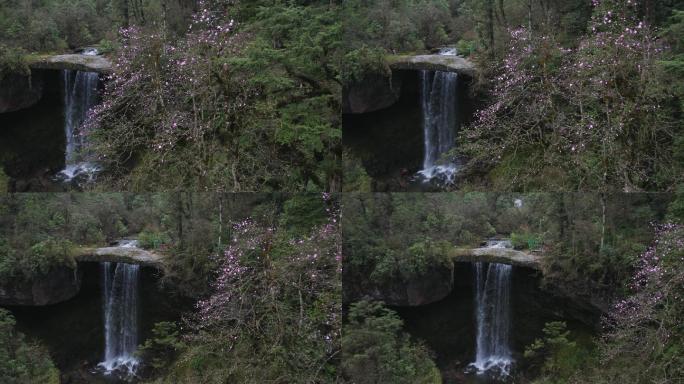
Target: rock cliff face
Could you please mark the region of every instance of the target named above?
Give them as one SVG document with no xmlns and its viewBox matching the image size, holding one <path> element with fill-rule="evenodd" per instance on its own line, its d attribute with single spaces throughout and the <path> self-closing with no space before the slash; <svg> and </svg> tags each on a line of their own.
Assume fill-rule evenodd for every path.
<svg viewBox="0 0 684 384">
<path fill-rule="evenodd" d="M 3 77 L 0 81 L 0 113 L 13 112 L 33 106 L 40 100 L 43 95 L 43 71 L 34 71 L 28 76 L 17 74 L 10 74 Z"/>
<path fill-rule="evenodd" d="M 82 274 L 78 269 L 74 269 L 64 266 L 54 268 L 45 275 L 37 276 L 33 279 L 27 280 L 20 278 L 0 282 L 0 305 L 39 306 L 54 304 L 68 300 L 74 297 L 79 291 L 81 286 Z"/>
<path fill-rule="evenodd" d="M 344 89 L 343 96 L 343 113 L 348 114 L 361 114 L 380 110 L 388 107 L 394 104 L 400 98 L 403 74 L 399 72 L 393 72 L 391 76 L 373 75 L 369 75 L 361 81 L 353 83 Z"/>
</svg>

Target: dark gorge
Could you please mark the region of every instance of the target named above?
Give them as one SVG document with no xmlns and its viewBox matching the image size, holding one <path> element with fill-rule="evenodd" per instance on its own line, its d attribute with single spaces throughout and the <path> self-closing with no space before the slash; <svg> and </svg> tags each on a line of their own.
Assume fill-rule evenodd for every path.
<svg viewBox="0 0 684 384">
<path fill-rule="evenodd" d="M 32 340 L 38 341 L 47 346 L 56 365 L 62 373 L 62 383 L 69 384 L 136 382 L 146 376 L 145 367 L 138 367 L 133 355 L 137 346 L 152 336 L 153 324 L 162 321 L 179 321 L 182 312 L 192 307 L 190 302 L 160 288 L 159 283 L 160 272 L 154 268 L 118 263 L 106 263 L 84 262 L 78 264 L 83 276 L 79 293 L 67 301 L 45 306 L 8 306 L 17 320 L 18 330 L 24 333 Z M 119 337 L 129 339 L 125 341 Z"/>
</svg>

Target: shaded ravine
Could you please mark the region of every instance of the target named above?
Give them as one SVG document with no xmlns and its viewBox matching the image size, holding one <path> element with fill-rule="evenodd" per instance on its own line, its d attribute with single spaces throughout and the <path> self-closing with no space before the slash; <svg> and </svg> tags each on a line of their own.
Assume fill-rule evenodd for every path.
<svg viewBox="0 0 684 384">
<path fill-rule="evenodd" d="M 405 329 L 414 339 L 423 341 L 434 354 L 434 358 L 446 384 L 486 384 L 520 382 L 528 382 L 534 373 L 523 358 L 523 350 L 538 338 L 543 337 L 542 329 L 548 321 L 565 321 L 573 334 L 586 339 L 594 335 L 599 324 L 600 313 L 588 309 L 573 299 L 541 288 L 541 272 L 528 267 L 495 263 L 462 261 L 455 263 L 453 288 L 447 297 L 429 304 L 416 306 L 392 306 L 404 321 Z"/>
</svg>

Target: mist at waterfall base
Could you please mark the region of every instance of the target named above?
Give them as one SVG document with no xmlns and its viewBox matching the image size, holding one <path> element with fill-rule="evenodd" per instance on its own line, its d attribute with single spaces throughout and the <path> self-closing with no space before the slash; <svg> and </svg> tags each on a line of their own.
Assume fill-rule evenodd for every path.
<svg viewBox="0 0 684 384">
<path fill-rule="evenodd" d="M 544 336 L 542 330 L 547 321 L 566 321 L 569 331 L 579 335 L 594 335 L 599 322 L 600 314 L 586 312 L 570 300 L 541 289 L 541 277 L 537 271 L 528 268 L 513 266 L 495 267 L 502 264 L 481 263 L 480 270 L 484 281 L 491 265 L 493 276 L 497 272 L 503 272 L 490 282 L 490 287 L 498 285 L 491 283 L 505 281 L 506 273 L 510 279 L 509 295 L 505 300 L 509 301 L 508 326 L 507 349 L 486 346 L 487 340 L 501 340 L 496 337 L 506 332 L 502 327 L 497 331 L 490 329 L 489 333 L 479 333 L 480 325 L 487 321 L 478 322 L 477 263 L 455 263 L 454 274 L 454 287 L 449 296 L 435 303 L 414 307 L 394 307 L 404 322 L 404 328 L 415 340 L 422 340 L 434 354 L 434 359 L 442 375 L 444 382 L 448 384 L 488 384 L 529 382 L 525 378 L 529 374 L 522 355 L 526 347 Z M 478 371 L 478 365 L 484 368 L 489 365 L 489 370 Z M 508 368 L 508 376 L 501 374 L 503 368 Z M 502 357 L 499 362 L 494 358 L 498 355 Z M 482 348 L 478 349 L 478 338 Z"/>
<path fill-rule="evenodd" d="M 65 168 L 56 175 L 57 179 L 66 183 L 77 182 L 78 184 L 91 181 L 99 170 L 97 164 L 88 160 L 86 135 L 81 126 L 86 119 L 88 111 L 98 103 L 98 97 L 99 75 L 94 72 L 88 72 L 68 70 L 62 70 L 62 79 L 64 90 L 64 130 L 66 138 L 65 159 Z"/>
</svg>

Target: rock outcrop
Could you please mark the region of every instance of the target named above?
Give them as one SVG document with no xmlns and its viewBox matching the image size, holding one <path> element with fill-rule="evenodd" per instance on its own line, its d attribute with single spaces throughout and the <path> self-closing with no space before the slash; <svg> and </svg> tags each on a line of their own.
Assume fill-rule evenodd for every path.
<svg viewBox="0 0 684 384">
<path fill-rule="evenodd" d="M 89 72 L 97 72 L 103 74 L 109 74 L 112 70 L 112 65 L 110 61 L 103 56 L 97 55 L 68 54 L 63 55 L 45 56 L 38 56 L 29 58 L 29 67 L 39 69 L 50 69 L 63 70 L 63 69 L 84 71 Z"/>
<path fill-rule="evenodd" d="M 0 113 L 12 112 L 30 107 L 36 104 L 43 97 L 43 73 L 40 71 L 34 71 L 30 75 L 14 74 L 9 74 L 0 79 Z"/>
<path fill-rule="evenodd" d="M 29 280 L 20 277 L 7 280 L 0 281 L 0 305 L 38 306 L 49 305 L 65 301 L 72 298 L 78 294 L 81 286 L 82 274 L 78 269 L 65 266 L 59 266 L 51 269 L 47 274 L 41 275 Z"/>
<path fill-rule="evenodd" d="M 515 266 L 525 267 L 537 270 L 542 270 L 542 261 L 543 257 L 541 253 L 535 252 L 525 252 L 508 248 L 485 248 L 454 248 L 450 255 L 455 262 L 483 262 L 509 264 Z"/>
<path fill-rule="evenodd" d="M 131 247 L 111 246 L 113 247 L 93 248 L 83 248 L 79 249 L 75 258 L 79 262 L 87 261 L 92 262 L 117 262 L 133 264 L 138 264 L 144 266 L 157 268 L 161 269 L 163 265 L 163 256 L 137 247 Z"/>
<path fill-rule="evenodd" d="M 379 74 L 367 75 L 362 81 L 354 82 L 345 87 L 343 94 L 343 113 L 348 114 L 359 114 L 371 112 L 386 108 L 394 104 L 399 98 L 401 93 L 402 79 L 402 74 L 393 72 L 391 76 L 383 76 Z"/>
<path fill-rule="evenodd" d="M 442 55 L 431 54 L 427 55 L 392 55 L 387 58 L 390 68 L 394 70 L 424 70 L 439 71 L 454 72 L 471 77 L 475 75 L 476 70 L 474 64 L 468 60 L 462 57 L 453 55 Z"/>
</svg>

